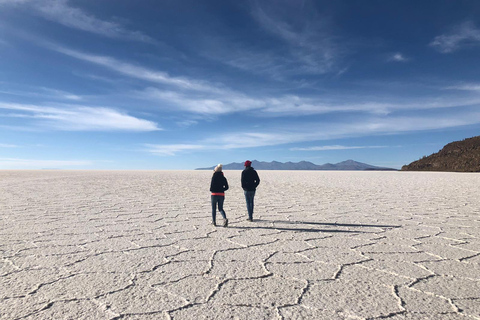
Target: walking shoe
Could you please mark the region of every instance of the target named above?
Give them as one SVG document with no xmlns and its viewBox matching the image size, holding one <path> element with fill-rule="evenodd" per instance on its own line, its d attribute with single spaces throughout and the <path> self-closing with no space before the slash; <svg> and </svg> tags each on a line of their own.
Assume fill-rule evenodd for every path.
<svg viewBox="0 0 480 320">
<path fill-rule="evenodd" d="M 215 226 L 216 226 L 216 222 L 212 222 L 212 225 Z"/>
<path fill-rule="evenodd" d="M 252 222 L 253 222 L 253 219 L 252 218 L 248 218 L 247 221 Z"/>
<path fill-rule="evenodd" d="M 228 225 L 228 219 L 224 219 L 223 226 L 223 227 L 227 227 Z"/>
</svg>

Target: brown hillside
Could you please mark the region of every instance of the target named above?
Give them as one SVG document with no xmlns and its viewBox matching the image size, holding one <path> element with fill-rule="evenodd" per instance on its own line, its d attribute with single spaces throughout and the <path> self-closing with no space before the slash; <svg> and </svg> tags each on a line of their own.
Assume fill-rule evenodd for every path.
<svg viewBox="0 0 480 320">
<path fill-rule="evenodd" d="M 463 172 L 480 172 L 480 136 L 450 143 L 438 152 L 411 163 L 402 167 L 402 171 L 440 171 Z"/>
</svg>

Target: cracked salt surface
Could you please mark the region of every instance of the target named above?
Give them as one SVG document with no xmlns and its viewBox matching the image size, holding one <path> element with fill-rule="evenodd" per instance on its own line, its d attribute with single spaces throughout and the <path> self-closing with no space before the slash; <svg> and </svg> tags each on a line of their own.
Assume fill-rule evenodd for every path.
<svg viewBox="0 0 480 320">
<path fill-rule="evenodd" d="M 225 172 L 232 188 L 226 194 L 225 208 L 229 221 L 229 228 L 212 227 L 208 189 L 211 173 L 203 171 L 102 172 L 98 171 L 0 171 L 0 319 L 266 319 L 480 319 L 480 199 L 477 195 L 480 178 L 479 174 L 379 172 L 289 172 L 261 171 L 262 183 L 257 192 L 254 224 L 247 221 L 239 170 Z"/>
</svg>

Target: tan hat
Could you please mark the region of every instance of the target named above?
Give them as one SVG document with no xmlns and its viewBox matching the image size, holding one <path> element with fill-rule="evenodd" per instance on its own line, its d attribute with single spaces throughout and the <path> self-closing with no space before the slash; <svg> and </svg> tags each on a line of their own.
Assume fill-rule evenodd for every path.
<svg viewBox="0 0 480 320">
<path fill-rule="evenodd" d="M 218 164 L 215 168 L 214 171 L 217 172 L 222 172 L 223 166 L 222 164 Z"/>
</svg>

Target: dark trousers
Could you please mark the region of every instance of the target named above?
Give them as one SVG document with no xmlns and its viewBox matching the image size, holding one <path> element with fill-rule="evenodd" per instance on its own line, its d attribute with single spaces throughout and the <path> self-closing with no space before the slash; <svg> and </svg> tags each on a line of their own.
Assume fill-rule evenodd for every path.
<svg viewBox="0 0 480 320">
<path fill-rule="evenodd" d="M 253 219 L 254 203 L 255 191 L 244 191 L 246 202 L 248 215 L 249 219 Z"/>
<path fill-rule="evenodd" d="M 212 195 L 211 194 L 212 212 L 212 221 L 215 222 L 216 222 L 216 217 L 217 203 L 218 205 L 218 209 L 224 219 L 226 219 L 226 215 L 224 210 L 223 207 L 224 200 L 224 196 Z"/>
</svg>

